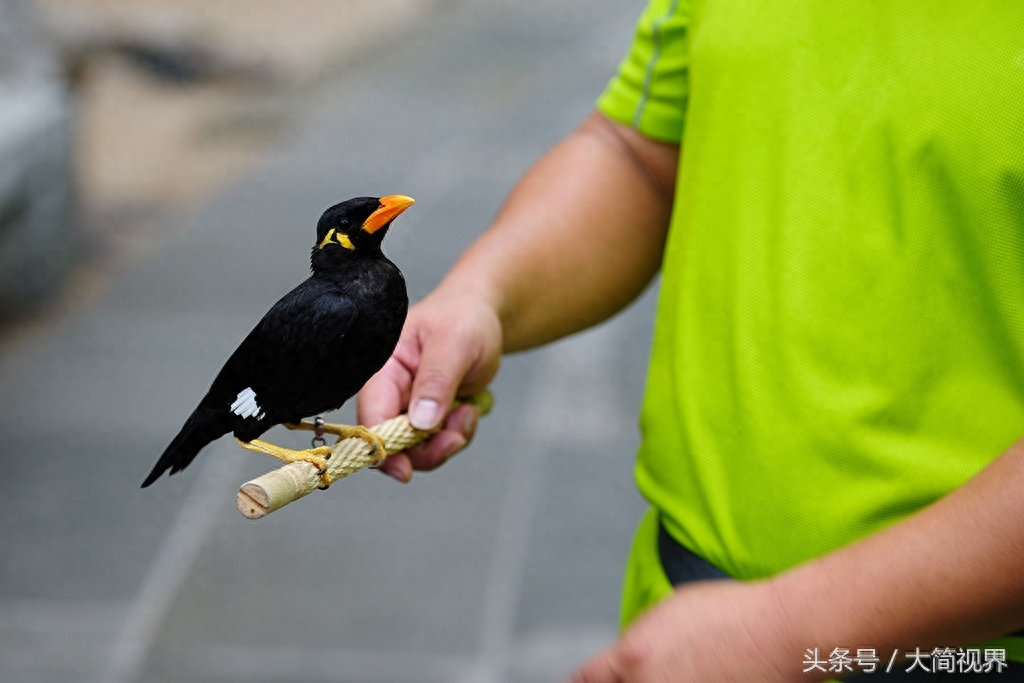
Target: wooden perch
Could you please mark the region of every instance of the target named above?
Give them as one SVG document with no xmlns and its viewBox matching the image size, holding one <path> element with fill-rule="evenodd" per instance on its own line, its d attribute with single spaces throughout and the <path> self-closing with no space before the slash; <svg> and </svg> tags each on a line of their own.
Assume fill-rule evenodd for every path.
<svg viewBox="0 0 1024 683">
<path fill-rule="evenodd" d="M 324 486 L 317 468 L 311 463 L 300 461 L 290 463 L 243 484 L 236 497 L 236 507 L 248 519 L 258 519 Z M 342 440 L 332 446 L 328 464 L 327 472 L 331 483 L 377 461 L 378 454 L 371 455 L 372 446 L 365 439 L 354 437 Z M 403 414 L 374 426 L 369 429 L 382 438 L 388 455 L 400 452 L 425 440 L 439 429 L 428 431 L 414 429 L 409 422 L 408 416 Z M 486 389 L 468 399 L 456 401 L 452 406 L 452 410 L 464 403 L 473 404 L 482 415 L 489 413 L 493 400 L 491 394 Z"/>
</svg>

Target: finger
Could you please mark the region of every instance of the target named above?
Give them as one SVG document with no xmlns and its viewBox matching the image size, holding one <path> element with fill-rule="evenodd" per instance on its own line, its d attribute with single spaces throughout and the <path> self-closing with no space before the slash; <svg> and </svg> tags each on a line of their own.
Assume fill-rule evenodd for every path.
<svg viewBox="0 0 1024 683">
<path fill-rule="evenodd" d="M 452 412 L 447 418 L 444 429 L 431 437 L 427 442 L 418 445 L 406 451 L 413 469 L 420 470 L 432 470 L 443 464 L 459 451 L 465 448 L 474 436 L 479 416 L 477 409 L 470 405 L 462 405 Z"/>
<path fill-rule="evenodd" d="M 467 445 L 468 441 L 462 434 L 451 430 L 444 430 L 434 435 L 429 441 L 410 449 L 406 452 L 413 469 L 427 471 L 435 469 L 443 464 L 456 453 Z"/>
<path fill-rule="evenodd" d="M 453 410 L 446 420 L 445 425 L 445 429 L 454 431 L 462 435 L 466 439 L 467 443 L 473 439 L 479 419 L 480 415 L 479 411 L 472 405 L 464 404 Z"/>
<path fill-rule="evenodd" d="M 402 483 L 407 483 L 411 480 L 413 472 L 413 468 L 408 456 L 404 453 L 388 456 L 378 468 L 379 471 L 393 478 Z"/>
<path fill-rule="evenodd" d="M 401 413 L 407 404 L 411 390 L 412 374 L 404 364 L 398 360 L 397 351 L 380 370 L 367 382 L 357 395 L 357 423 L 372 426 Z"/>
<path fill-rule="evenodd" d="M 625 679 L 616 657 L 614 648 L 601 652 L 584 665 L 571 679 L 571 683 L 624 683 Z"/>
<path fill-rule="evenodd" d="M 428 430 L 434 429 L 444 417 L 448 407 L 454 399 L 457 391 L 468 371 L 475 363 L 476 359 L 468 351 L 465 344 L 457 340 L 453 343 L 444 343 L 440 340 L 428 340 L 421 340 L 422 354 L 417 372 L 413 380 L 409 410 L 411 424 L 417 429 Z"/>
</svg>

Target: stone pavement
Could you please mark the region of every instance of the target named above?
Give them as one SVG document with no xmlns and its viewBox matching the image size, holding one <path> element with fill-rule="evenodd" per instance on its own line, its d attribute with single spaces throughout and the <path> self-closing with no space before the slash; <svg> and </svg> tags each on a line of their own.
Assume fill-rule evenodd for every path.
<svg viewBox="0 0 1024 683">
<path fill-rule="evenodd" d="M 509 357 L 493 387 L 497 402 L 471 448 L 436 473 L 418 473 L 407 487 L 372 472 L 361 472 L 255 523 L 241 517 L 232 504 L 239 483 L 276 465 L 222 439 L 185 472 L 143 491 L 138 485 L 235 345 L 275 299 L 305 276 L 316 218 L 330 203 L 359 194 L 407 193 L 419 201 L 389 233 L 384 250 L 404 269 L 414 301 L 430 290 L 467 242 L 484 228 L 516 177 L 547 147 L 583 118 L 626 47 L 641 1 L 465 0 L 398 45 L 387 46 L 318 96 L 305 123 L 258 172 L 168 230 L 175 234 L 101 300 L 51 325 L 0 360 L 0 682 L 207 683 L 231 681 L 454 682 L 555 682 L 615 635 L 619 581 L 633 526 L 644 509 L 631 479 L 636 419 L 650 334 L 652 293 L 607 325 L 539 351 Z M 275 429 L 270 440 L 301 447 L 306 437 Z"/>
</svg>

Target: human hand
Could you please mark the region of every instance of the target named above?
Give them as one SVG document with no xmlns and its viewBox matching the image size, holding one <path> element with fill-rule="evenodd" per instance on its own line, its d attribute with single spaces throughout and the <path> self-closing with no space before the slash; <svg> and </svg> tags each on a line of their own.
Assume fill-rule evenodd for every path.
<svg viewBox="0 0 1024 683">
<path fill-rule="evenodd" d="M 478 296 L 435 292 L 410 309 L 400 340 L 392 356 L 378 373 L 359 391 L 357 412 L 359 423 L 373 425 L 407 410 L 413 426 L 419 429 L 433 429 L 444 419 L 444 427 L 424 443 L 387 458 L 378 469 L 402 482 L 409 482 L 414 470 L 430 470 L 439 466 L 469 443 L 473 436 L 479 414 L 471 405 L 461 406 L 445 418 L 445 413 L 456 396 L 474 393 L 486 387 L 498 370 L 502 348 L 502 331 L 499 319 L 494 309 Z"/>
<path fill-rule="evenodd" d="M 771 582 L 705 581 L 686 585 L 637 620 L 616 643 L 596 655 L 571 679 L 572 683 L 726 683 L 779 683 L 797 681 L 808 683 L 815 679 L 802 673 L 800 665 L 803 645 L 797 644 L 787 620 L 784 606 L 780 603 Z"/>
</svg>

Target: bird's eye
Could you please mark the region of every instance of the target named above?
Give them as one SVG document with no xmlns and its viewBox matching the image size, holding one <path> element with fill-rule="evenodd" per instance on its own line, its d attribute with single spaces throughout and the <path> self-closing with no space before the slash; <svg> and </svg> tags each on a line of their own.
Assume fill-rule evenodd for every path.
<svg viewBox="0 0 1024 683">
<path fill-rule="evenodd" d="M 342 219 L 340 222 L 340 227 L 344 228 L 349 226 L 351 222 L 347 219 Z"/>
</svg>

